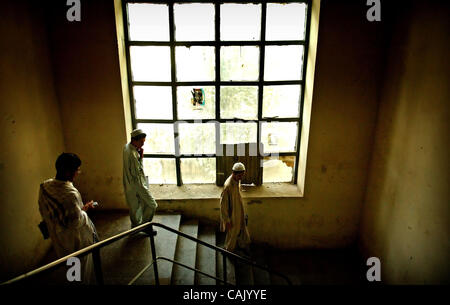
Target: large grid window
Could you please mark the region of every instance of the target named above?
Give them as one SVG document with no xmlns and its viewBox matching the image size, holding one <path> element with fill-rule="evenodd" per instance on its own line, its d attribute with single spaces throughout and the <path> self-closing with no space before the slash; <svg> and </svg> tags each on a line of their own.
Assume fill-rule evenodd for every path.
<svg viewBox="0 0 450 305">
<path fill-rule="evenodd" d="M 144 168 L 151 184 L 216 183 L 217 151 L 221 144 L 262 143 L 265 151 L 257 153 L 262 155 L 263 183 L 276 182 L 286 182 L 297 183 L 298 162 L 305 75 L 308 50 L 310 6 L 310 1 L 253 1 L 249 2 L 229 1 L 124 1 L 125 37 L 133 128 L 142 128 L 148 134 L 144 149 Z"/>
</svg>

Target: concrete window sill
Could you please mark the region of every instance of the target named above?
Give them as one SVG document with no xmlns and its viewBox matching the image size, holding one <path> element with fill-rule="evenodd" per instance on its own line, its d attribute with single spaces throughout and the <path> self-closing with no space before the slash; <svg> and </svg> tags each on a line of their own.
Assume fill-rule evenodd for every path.
<svg viewBox="0 0 450 305">
<path fill-rule="evenodd" d="M 214 184 L 190 184 L 181 186 L 171 185 L 150 185 L 150 191 L 156 200 L 178 200 L 201 199 L 219 199 L 222 191 L 224 187 L 219 187 Z M 286 183 L 267 183 L 261 186 L 243 186 L 241 191 L 243 199 L 270 198 L 298 198 L 303 196 L 297 185 Z"/>
</svg>

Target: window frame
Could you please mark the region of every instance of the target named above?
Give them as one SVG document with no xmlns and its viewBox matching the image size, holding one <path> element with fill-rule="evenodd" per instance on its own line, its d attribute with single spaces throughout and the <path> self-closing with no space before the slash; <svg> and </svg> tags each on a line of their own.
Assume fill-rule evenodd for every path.
<svg viewBox="0 0 450 305">
<path fill-rule="evenodd" d="M 201 120 L 202 123 L 215 121 L 219 126 L 215 127 L 216 147 L 220 145 L 220 123 L 241 123 L 252 122 L 257 124 L 257 142 L 261 144 L 261 129 L 263 123 L 276 122 L 297 122 L 298 124 L 295 152 L 277 152 L 278 156 L 295 156 L 295 160 L 292 183 L 297 184 L 301 135 L 307 64 L 308 62 L 312 0 L 297 0 L 269 1 L 265 0 L 240 2 L 236 0 L 215 0 L 203 1 L 199 0 L 169 1 L 155 1 L 123 0 L 122 5 L 126 62 L 131 116 L 133 129 L 137 128 L 137 123 L 168 123 L 174 125 L 174 154 L 144 154 L 144 158 L 164 158 L 175 159 L 176 168 L 177 186 L 182 186 L 181 167 L 181 158 L 208 158 L 215 157 L 217 169 L 218 156 L 214 154 L 204 154 L 186 155 L 180 154 L 178 123 L 199 123 L 200 119 L 178 119 L 177 104 L 177 86 L 215 86 L 215 118 Z M 215 9 L 215 41 L 175 41 L 174 3 L 204 3 L 213 4 Z M 128 3 L 167 4 L 169 11 L 169 41 L 129 41 Z M 261 4 L 261 26 L 260 39 L 253 41 L 220 41 L 220 6 L 227 3 L 240 4 Z M 305 3 L 307 7 L 305 16 L 306 20 L 305 35 L 303 40 L 287 40 L 265 41 L 267 9 L 267 3 Z M 158 81 L 134 81 L 132 77 L 130 55 L 130 46 L 170 46 L 171 72 L 171 81 L 162 82 Z M 215 81 L 176 81 L 175 48 L 178 46 L 211 46 L 215 48 Z M 258 46 L 260 51 L 259 66 L 259 79 L 255 81 L 221 81 L 220 76 L 220 50 L 221 46 Z M 303 60 L 301 76 L 301 80 L 269 81 L 264 81 L 265 46 L 272 46 L 303 45 Z M 257 120 L 241 119 L 221 119 L 220 114 L 220 90 L 221 86 L 258 86 Z M 172 91 L 172 119 L 136 119 L 133 86 L 170 86 Z M 287 118 L 270 118 L 262 116 L 263 108 L 263 87 L 273 85 L 301 85 L 299 117 Z M 260 145 L 257 145 L 258 154 L 260 154 Z"/>
</svg>

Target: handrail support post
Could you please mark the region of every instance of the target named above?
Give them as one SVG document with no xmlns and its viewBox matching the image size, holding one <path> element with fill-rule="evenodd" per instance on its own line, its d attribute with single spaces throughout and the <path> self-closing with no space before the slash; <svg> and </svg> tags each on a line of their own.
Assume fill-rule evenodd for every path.
<svg viewBox="0 0 450 305">
<path fill-rule="evenodd" d="M 227 280 L 227 271 L 226 256 L 223 252 L 222 254 L 223 262 L 223 278 L 226 286 Z"/>
<path fill-rule="evenodd" d="M 152 257 L 153 263 L 154 276 L 155 280 L 155 285 L 160 285 L 159 280 L 158 270 L 156 256 L 155 244 L 154 235 L 153 225 L 150 225 L 149 228 L 149 234 L 151 250 Z"/>
</svg>

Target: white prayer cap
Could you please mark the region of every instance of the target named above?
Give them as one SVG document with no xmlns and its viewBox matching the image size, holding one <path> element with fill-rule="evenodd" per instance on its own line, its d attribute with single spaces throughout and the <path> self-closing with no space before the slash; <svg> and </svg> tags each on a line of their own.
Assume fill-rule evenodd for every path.
<svg viewBox="0 0 450 305">
<path fill-rule="evenodd" d="M 141 130 L 143 129 L 136 129 L 131 132 L 131 137 L 133 138 L 142 134 L 147 135 Z"/>
<path fill-rule="evenodd" d="M 235 163 L 232 168 L 233 171 L 245 171 L 245 167 L 243 163 L 239 162 L 237 163 Z"/>
</svg>

